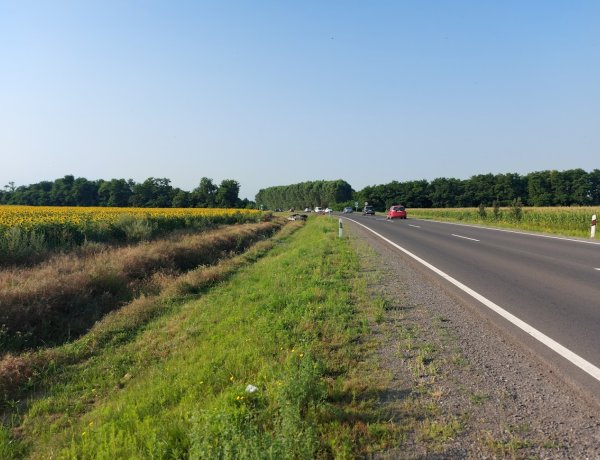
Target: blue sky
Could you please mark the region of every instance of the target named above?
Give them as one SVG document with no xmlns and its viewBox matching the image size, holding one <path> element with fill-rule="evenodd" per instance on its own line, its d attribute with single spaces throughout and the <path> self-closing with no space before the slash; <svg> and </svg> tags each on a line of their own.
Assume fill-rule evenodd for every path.
<svg viewBox="0 0 600 460">
<path fill-rule="evenodd" d="M 320 179 L 345 179 L 357 190 L 367 185 L 441 177 L 467 178 L 475 174 L 582 168 L 589 171 L 600 166 L 600 1 L 349 1 L 54 1 L 0 0 L 0 187 L 12 180 L 19 186 L 72 174 L 90 179 L 168 177 L 176 187 L 191 191 L 204 175 L 218 182 L 229 177 L 241 182 L 241 196 L 253 199 L 259 188 Z"/>
</svg>

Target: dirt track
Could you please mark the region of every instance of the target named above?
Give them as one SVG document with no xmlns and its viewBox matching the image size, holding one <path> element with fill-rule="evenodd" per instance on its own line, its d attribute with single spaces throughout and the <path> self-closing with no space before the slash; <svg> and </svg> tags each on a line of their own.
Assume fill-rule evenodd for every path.
<svg viewBox="0 0 600 460">
<path fill-rule="evenodd" d="M 583 397 L 532 354 L 524 349 L 446 290 L 443 282 L 414 265 L 413 261 L 355 225 L 348 223 L 345 229 L 356 244 L 363 259 L 363 270 L 377 272 L 373 286 L 374 293 L 383 293 L 389 301 L 382 320 L 374 329 L 379 342 L 379 363 L 393 375 L 383 400 L 392 418 L 406 427 L 403 448 L 385 453 L 378 458 L 517 458 L 588 459 L 600 458 L 600 407 Z M 375 251 L 367 251 L 362 243 Z"/>
</svg>

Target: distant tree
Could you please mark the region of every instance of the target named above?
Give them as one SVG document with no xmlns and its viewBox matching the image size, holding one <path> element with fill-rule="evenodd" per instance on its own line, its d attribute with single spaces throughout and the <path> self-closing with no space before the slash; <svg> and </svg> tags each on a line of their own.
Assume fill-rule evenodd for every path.
<svg viewBox="0 0 600 460">
<path fill-rule="evenodd" d="M 278 208 L 287 209 L 291 208 L 302 209 L 306 207 L 325 206 L 332 206 L 352 200 L 354 192 L 351 186 L 346 181 L 340 180 L 333 181 L 313 181 L 281 186 L 276 186 L 259 190 L 255 198 L 257 205 L 266 207 L 268 209 L 274 209 Z"/>
<path fill-rule="evenodd" d="M 532 206 L 550 206 L 554 203 L 550 177 L 550 171 L 542 171 L 540 172 L 532 172 L 527 175 L 528 204 Z"/>
<path fill-rule="evenodd" d="M 495 198 L 495 200 L 499 202 L 499 205 L 508 205 L 518 196 L 523 197 L 527 202 L 527 182 L 523 177 L 516 173 L 509 173 L 505 174 L 499 174 L 495 176 L 495 182 L 493 194 Z"/>
<path fill-rule="evenodd" d="M 99 204 L 98 191 L 98 183 L 90 181 L 84 178 L 76 178 L 72 184 L 71 195 L 73 204 L 77 206 L 96 206 Z"/>
<path fill-rule="evenodd" d="M 202 177 L 198 187 L 192 191 L 192 195 L 191 200 L 194 206 L 204 208 L 210 208 L 215 207 L 216 203 L 216 194 L 218 187 L 214 184 L 212 178 Z"/>
<path fill-rule="evenodd" d="M 216 203 L 218 207 L 225 208 L 233 208 L 238 206 L 240 185 L 237 181 L 230 179 L 224 179 L 220 184 L 216 193 Z"/>
<path fill-rule="evenodd" d="M 173 196 L 173 188 L 170 184 L 170 180 L 166 178 L 156 178 L 150 177 L 140 184 L 135 184 L 133 187 L 133 193 L 130 199 L 130 203 L 134 206 L 139 207 L 151 207 L 162 208 L 171 207 Z"/>
<path fill-rule="evenodd" d="M 8 197 L 7 204 L 36 205 L 46 206 L 52 204 L 50 193 L 54 184 L 48 181 L 44 181 L 39 183 L 28 186 L 21 186 L 16 188 Z"/>
<path fill-rule="evenodd" d="M 440 178 L 433 180 L 430 184 L 428 196 L 431 202 L 432 207 L 437 208 L 442 208 L 455 207 L 459 205 L 459 200 L 457 199 L 463 195 L 464 186 L 461 180 L 449 178 Z"/>
<path fill-rule="evenodd" d="M 175 193 L 172 202 L 172 206 L 175 208 L 185 208 L 190 207 L 191 197 L 191 193 L 189 192 L 178 189 L 175 189 Z"/>
<path fill-rule="evenodd" d="M 73 175 L 67 175 L 60 179 L 56 179 L 53 184 L 52 188 L 50 192 L 50 197 L 51 205 L 58 206 L 74 206 L 75 202 L 74 198 L 72 194 L 72 190 L 75 179 Z"/>
<path fill-rule="evenodd" d="M 408 207 L 417 208 L 427 208 L 432 205 L 427 193 L 428 185 L 428 181 L 424 180 L 415 181 L 407 182 L 404 191 L 404 195 L 399 201 Z"/>
<path fill-rule="evenodd" d="M 463 188 L 464 192 L 462 196 L 457 198 L 458 205 L 467 207 L 482 204 L 485 206 L 491 205 L 495 197 L 494 189 L 496 184 L 495 176 L 491 174 L 483 174 L 473 176 L 466 182 Z"/>
<path fill-rule="evenodd" d="M 246 198 L 245 198 L 241 200 L 240 203 L 239 207 L 245 209 L 256 209 L 256 203 Z"/>
<path fill-rule="evenodd" d="M 125 207 L 129 206 L 131 198 L 133 194 L 133 188 L 135 184 L 132 180 L 127 181 L 124 179 L 113 179 L 109 181 L 103 181 L 99 186 L 98 192 L 99 196 L 99 203 L 101 206 L 118 207 Z"/>
<path fill-rule="evenodd" d="M 588 176 L 589 190 L 587 194 L 588 204 L 595 205 L 600 204 L 600 169 L 594 169 Z"/>
<path fill-rule="evenodd" d="M 591 180 L 591 174 L 589 174 L 582 169 L 573 169 L 565 171 L 561 173 L 566 186 L 566 194 L 567 196 L 566 205 L 587 205 L 591 204 L 590 196 L 592 187 Z"/>
</svg>

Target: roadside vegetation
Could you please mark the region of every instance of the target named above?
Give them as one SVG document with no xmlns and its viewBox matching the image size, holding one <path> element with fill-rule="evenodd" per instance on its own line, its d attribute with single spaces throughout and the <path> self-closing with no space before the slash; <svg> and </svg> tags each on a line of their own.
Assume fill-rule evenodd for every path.
<svg viewBox="0 0 600 460">
<path fill-rule="evenodd" d="M 590 237 L 591 218 L 593 214 L 600 215 L 600 207 L 524 207 L 519 200 L 515 200 L 509 207 L 495 207 L 463 208 L 409 209 L 409 216 L 417 218 L 468 223 L 500 227 L 513 228 L 529 231 L 534 231 L 581 237 Z"/>
<path fill-rule="evenodd" d="M 0 364 L 0 380 L 4 394 L 0 458 L 332 458 L 353 458 L 397 443 L 396 427 L 379 409 L 378 390 L 387 377 L 373 364 L 368 332 L 377 315 L 359 271 L 358 258 L 346 240 L 338 240 L 336 221 L 320 217 L 288 224 L 272 239 L 260 242 L 245 253 L 211 267 L 200 267 L 164 283 L 158 294 L 139 297 L 101 320 L 86 334 L 68 344 L 17 355 L 6 355 Z"/>
<path fill-rule="evenodd" d="M 221 254 L 211 261 L 188 269 L 154 268 L 138 264 L 147 286 L 96 321 L 85 333 L 62 344 L 4 353 L 0 361 L 0 459 L 174 458 L 221 459 L 287 458 L 292 459 L 335 458 L 367 458 L 379 453 L 390 458 L 451 452 L 459 438 L 473 431 L 471 419 L 480 407 L 493 404 L 489 394 L 452 386 L 448 376 L 469 368 L 455 338 L 448 333 L 447 320 L 441 317 L 423 323 L 419 318 L 421 308 L 402 296 L 390 296 L 390 286 L 399 287 L 395 274 L 381 271 L 373 251 L 356 239 L 338 239 L 337 220 L 313 215 L 306 221 L 283 221 L 227 227 L 197 236 Z M 522 431 L 505 438 L 491 431 L 486 438 L 477 440 L 477 450 L 512 458 L 538 445 Z M 159 243 L 151 253 L 159 255 L 166 245 L 192 241 L 190 235 L 113 250 L 112 256 L 126 265 L 124 251 L 144 251 Z M 444 402 L 447 391 L 460 391 L 462 403 L 449 411 Z M 235 250 L 223 250 L 220 239 L 227 241 L 233 235 L 238 244 Z"/>
<path fill-rule="evenodd" d="M 120 248 L 106 249 L 80 257 L 76 254 L 62 254 L 36 266 L 0 270 L 0 349 L 7 351 L 47 345 L 55 345 L 79 336 L 105 314 L 142 295 L 153 295 L 173 278 L 198 266 L 214 265 L 220 260 L 242 251 L 255 242 L 269 237 L 282 225 L 281 221 L 227 226 L 217 230 L 191 234 L 177 233 L 161 240 Z"/>
</svg>

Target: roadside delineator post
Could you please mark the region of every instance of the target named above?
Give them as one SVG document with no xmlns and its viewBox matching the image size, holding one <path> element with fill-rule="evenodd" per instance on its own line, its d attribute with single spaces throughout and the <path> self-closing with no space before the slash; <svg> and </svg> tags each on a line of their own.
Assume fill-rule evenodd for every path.
<svg viewBox="0 0 600 460">
<path fill-rule="evenodd" d="M 342 219 L 339 219 L 339 238 L 342 238 L 343 236 L 343 228 Z"/>
<path fill-rule="evenodd" d="M 595 238 L 596 225 L 597 221 L 596 219 L 596 215 L 593 215 L 592 218 L 591 234 L 591 238 Z"/>
</svg>

